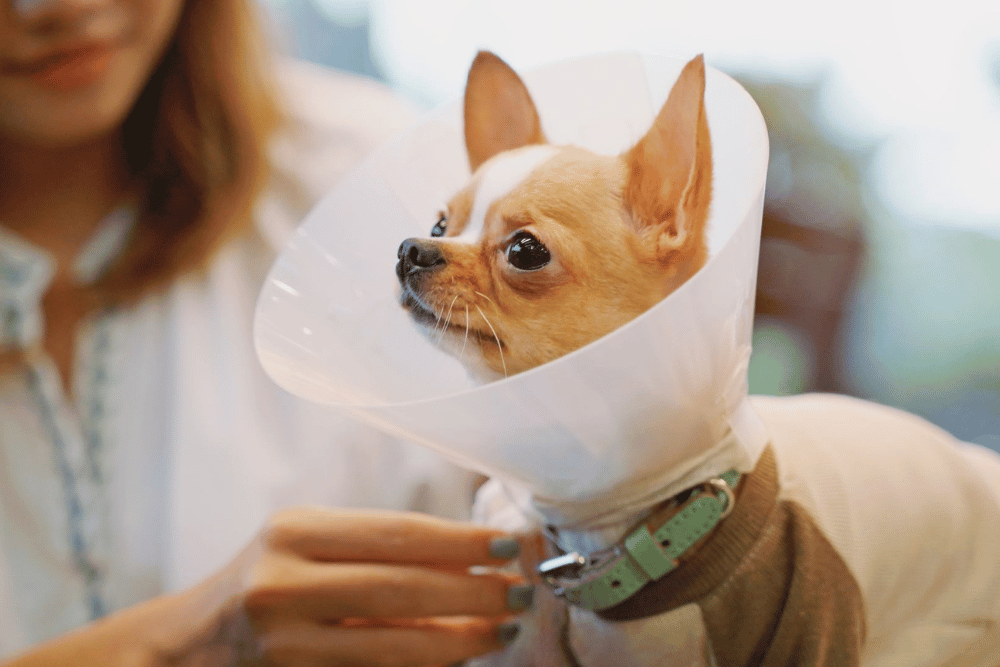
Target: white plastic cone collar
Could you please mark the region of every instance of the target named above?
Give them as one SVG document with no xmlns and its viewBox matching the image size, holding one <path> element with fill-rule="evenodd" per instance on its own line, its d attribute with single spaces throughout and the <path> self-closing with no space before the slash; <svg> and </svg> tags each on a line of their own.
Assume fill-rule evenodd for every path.
<svg viewBox="0 0 1000 667">
<path fill-rule="evenodd" d="M 259 300 L 254 331 L 258 355 L 266 371 L 280 386 L 306 399 L 335 406 L 383 431 L 434 448 L 458 463 L 518 485 L 554 503 L 585 501 L 627 490 L 628 501 L 730 468 L 751 469 L 766 441 L 746 396 L 759 237 L 768 151 L 766 128 L 754 101 L 733 79 L 710 67 L 706 71 L 706 106 L 713 147 L 714 191 L 709 224 L 709 261 L 691 280 L 646 313 L 606 337 L 539 368 L 483 386 L 474 386 L 457 360 L 437 350 L 415 327 L 397 301 L 396 251 L 403 238 L 428 235 L 444 202 L 469 179 L 459 100 L 440 109 L 356 169 L 312 211 L 271 270 Z M 578 59 L 522 74 L 539 111 L 545 133 L 553 144 L 573 143 L 610 156 L 628 148 L 646 131 L 686 61 L 624 53 Z"/>
</svg>

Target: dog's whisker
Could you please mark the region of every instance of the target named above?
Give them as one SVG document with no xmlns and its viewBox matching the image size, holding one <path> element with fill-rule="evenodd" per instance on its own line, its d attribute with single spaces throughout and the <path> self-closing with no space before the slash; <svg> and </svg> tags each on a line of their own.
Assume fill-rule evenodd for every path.
<svg viewBox="0 0 1000 667">
<path fill-rule="evenodd" d="M 499 309 L 494 301 L 489 297 L 481 292 L 475 291 L 474 293 L 482 297 L 488 301 L 495 309 L 499 310 Z"/>
<path fill-rule="evenodd" d="M 465 306 L 465 333 L 462 347 L 458 356 L 459 361 L 462 360 L 467 343 L 469 334 L 469 312 L 468 303 Z"/>
<path fill-rule="evenodd" d="M 439 327 L 443 327 L 443 319 L 441 314 L 436 309 L 432 309 L 435 319 L 434 325 L 431 330 L 430 335 L 433 337 L 438 331 Z"/>
<path fill-rule="evenodd" d="M 445 333 L 447 329 L 450 324 L 454 305 L 457 300 L 458 296 L 456 293 L 447 311 L 446 317 L 443 325 L 441 328 L 440 334 L 438 340 L 439 344 L 443 340 Z"/>
<path fill-rule="evenodd" d="M 442 320 L 441 315 L 434 308 L 433 311 L 435 318 L 435 323 L 432 329 L 431 333 L 432 335 L 437 332 L 438 328 L 441 324 Z"/>
<path fill-rule="evenodd" d="M 508 376 L 501 343 L 501 342 L 493 326 L 480 307 L 477 304 L 476 308 L 480 315 L 481 315 L 493 334 L 497 344 L 505 379 Z"/>
</svg>

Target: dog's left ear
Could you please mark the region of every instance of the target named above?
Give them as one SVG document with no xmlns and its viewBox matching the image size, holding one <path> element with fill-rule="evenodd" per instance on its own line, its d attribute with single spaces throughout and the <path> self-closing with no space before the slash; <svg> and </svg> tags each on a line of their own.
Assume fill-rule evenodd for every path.
<svg viewBox="0 0 1000 667">
<path fill-rule="evenodd" d="M 522 80 L 505 62 L 491 52 L 479 51 L 469 71 L 464 100 L 465 139 L 470 166 L 473 172 L 484 162 L 500 152 L 528 145 L 546 143 L 535 106 Z"/>
<path fill-rule="evenodd" d="M 646 244 L 660 262 L 703 260 L 706 255 L 705 228 L 711 196 L 712 165 L 710 140 L 704 106 L 705 72 L 703 57 L 699 55 L 686 64 L 651 127 L 643 138 L 623 156 L 627 167 L 624 201 L 632 223 Z"/>
</svg>

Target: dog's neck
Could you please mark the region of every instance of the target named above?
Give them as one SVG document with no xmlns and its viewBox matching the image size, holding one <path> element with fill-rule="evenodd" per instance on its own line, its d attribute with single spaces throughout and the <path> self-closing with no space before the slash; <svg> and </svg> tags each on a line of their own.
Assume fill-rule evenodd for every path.
<svg viewBox="0 0 1000 667">
<path fill-rule="evenodd" d="M 654 508 L 648 507 L 640 511 L 628 513 L 622 517 L 585 527 L 557 528 L 554 524 L 548 523 L 549 529 L 548 536 L 562 551 L 588 554 L 603 550 L 623 540 L 629 531 L 647 516 Z M 544 516 L 546 511 L 535 507 Z"/>
<path fill-rule="evenodd" d="M 545 526 L 550 538 L 563 551 L 587 554 L 602 550 L 620 542 L 642 521 L 665 508 L 666 513 L 671 511 L 671 499 L 723 472 L 716 470 L 706 473 L 692 472 L 686 475 L 677 475 L 673 480 L 663 484 L 658 491 L 640 496 L 629 495 L 628 484 L 622 485 L 610 492 L 586 501 L 555 502 L 524 491 L 522 505 L 529 503 L 535 514 Z M 731 432 L 725 439 L 734 438 Z"/>
</svg>

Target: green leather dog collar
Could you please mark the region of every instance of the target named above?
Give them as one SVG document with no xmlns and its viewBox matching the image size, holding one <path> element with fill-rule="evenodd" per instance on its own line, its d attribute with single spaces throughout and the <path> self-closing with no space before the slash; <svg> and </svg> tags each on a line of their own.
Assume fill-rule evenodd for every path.
<svg viewBox="0 0 1000 667">
<path fill-rule="evenodd" d="M 735 470 L 731 470 L 692 489 L 677 514 L 651 534 L 649 526 L 658 513 L 654 513 L 616 545 L 585 557 L 574 552 L 544 561 L 539 567 L 539 573 L 556 595 L 572 605 L 591 610 L 602 610 L 616 605 L 629 598 L 647 584 L 662 577 L 677 567 L 677 559 L 696 542 L 710 532 L 732 508 L 735 500 L 733 491 L 741 475 Z M 669 504 L 664 511 L 675 507 Z"/>
</svg>

